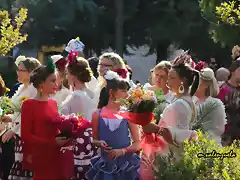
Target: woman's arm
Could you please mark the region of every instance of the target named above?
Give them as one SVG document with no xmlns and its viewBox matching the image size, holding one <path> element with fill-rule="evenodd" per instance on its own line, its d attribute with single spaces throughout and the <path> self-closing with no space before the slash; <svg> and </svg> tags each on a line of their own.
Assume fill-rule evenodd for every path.
<svg viewBox="0 0 240 180">
<path fill-rule="evenodd" d="M 136 152 L 140 150 L 141 149 L 140 138 L 140 133 L 138 125 L 134 124 L 130 122 L 129 123 L 129 127 L 131 135 L 133 141 L 132 145 L 128 146 L 130 147 L 125 148 L 126 152 Z"/>
<path fill-rule="evenodd" d="M 145 133 L 157 133 L 159 131 L 160 127 L 154 123 L 150 123 L 144 126 L 142 126 L 144 134 Z"/>
<path fill-rule="evenodd" d="M 33 107 L 31 103 L 29 101 L 25 101 L 22 106 L 21 119 L 21 136 L 23 140 L 29 143 L 37 145 L 38 144 L 52 146 L 56 146 L 56 142 L 55 138 L 51 139 L 49 139 L 41 138 L 37 136 L 32 133 L 34 120 L 33 121 L 34 116 L 33 115 L 33 111 L 35 107 Z M 41 128 L 40 126 L 39 128 Z"/>
</svg>

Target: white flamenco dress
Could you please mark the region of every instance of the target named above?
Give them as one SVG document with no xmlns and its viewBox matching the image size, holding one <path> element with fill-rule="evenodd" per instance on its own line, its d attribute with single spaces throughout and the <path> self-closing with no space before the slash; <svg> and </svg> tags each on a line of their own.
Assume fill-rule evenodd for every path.
<svg viewBox="0 0 240 180">
<path fill-rule="evenodd" d="M 79 127 L 81 128 L 78 128 L 76 140 L 74 144 L 73 143 L 74 161 L 74 179 L 85 179 L 85 174 L 89 169 L 91 167 L 91 163 L 90 161 L 93 156 L 95 152 L 95 151 L 91 144 L 92 136 L 92 129 L 91 127 L 85 128 Z M 91 122 L 92 117 L 92 113 L 97 109 L 96 103 L 94 99 L 94 93 L 90 90 L 87 88 L 85 88 L 81 90 L 76 90 L 72 92 L 72 94 L 68 96 L 66 100 L 64 101 L 60 110 L 62 114 L 67 115 L 69 115 L 73 113 L 79 113 L 86 119 Z M 69 148 L 67 147 L 62 147 L 67 149 Z"/>
<path fill-rule="evenodd" d="M 177 100 L 165 108 L 162 115 L 161 114 L 161 119 L 158 126 L 167 128 L 171 131 L 172 138 L 176 144 L 181 146 L 184 142 L 184 140 L 189 139 L 193 133 L 191 129 L 191 125 L 195 119 L 195 107 L 192 101 L 191 97 L 186 97 L 178 99 Z M 169 144 L 166 141 L 166 147 L 163 152 L 160 153 L 160 155 L 166 155 L 166 156 L 172 151 L 176 158 L 178 158 L 182 149 L 173 145 Z"/>
<path fill-rule="evenodd" d="M 225 109 L 224 105 L 221 100 L 212 97 L 208 97 L 204 102 L 200 102 L 198 98 L 194 95 L 194 101 L 196 105 L 197 111 L 197 116 L 196 120 L 193 125 L 193 129 L 196 130 L 200 129 L 201 130 L 205 133 L 209 135 L 209 139 L 212 140 L 214 139 L 216 144 L 222 145 L 221 144 L 221 137 L 224 132 L 225 128 L 226 120 L 226 116 Z"/>
</svg>

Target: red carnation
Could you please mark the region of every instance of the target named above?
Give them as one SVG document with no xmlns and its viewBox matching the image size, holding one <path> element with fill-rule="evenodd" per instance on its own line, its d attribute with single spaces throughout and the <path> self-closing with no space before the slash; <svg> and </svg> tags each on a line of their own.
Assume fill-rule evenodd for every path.
<svg viewBox="0 0 240 180">
<path fill-rule="evenodd" d="M 67 58 L 69 62 L 69 64 L 75 64 L 77 62 L 78 52 L 76 51 L 72 51 L 68 54 Z"/>
<path fill-rule="evenodd" d="M 197 71 L 201 71 L 205 66 L 205 62 L 201 61 L 199 61 L 195 67 L 195 68 Z"/>
<path fill-rule="evenodd" d="M 128 78 L 127 77 L 127 75 L 128 71 L 124 68 L 117 68 L 119 69 L 115 69 L 114 72 L 115 72 L 121 77 L 124 79 Z"/>
<path fill-rule="evenodd" d="M 64 72 L 66 68 L 67 62 L 67 61 L 63 58 L 59 60 L 55 63 L 57 68 L 60 72 Z"/>
</svg>

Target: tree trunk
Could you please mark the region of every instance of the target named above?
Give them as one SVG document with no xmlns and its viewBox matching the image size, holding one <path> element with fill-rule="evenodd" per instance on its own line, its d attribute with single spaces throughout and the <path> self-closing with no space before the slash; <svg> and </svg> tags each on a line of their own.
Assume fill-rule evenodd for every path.
<svg viewBox="0 0 240 180">
<path fill-rule="evenodd" d="M 124 0 L 115 0 L 116 17 L 115 20 L 115 33 L 116 39 L 115 43 L 117 44 L 115 44 L 116 52 L 121 56 L 123 56 L 123 32 L 124 16 L 123 18 L 124 14 Z"/>
<path fill-rule="evenodd" d="M 167 58 L 167 49 L 170 44 L 171 43 L 167 40 L 163 41 L 161 41 L 157 46 L 157 59 L 156 63 L 158 63 L 162 61 L 162 60 L 166 60 Z"/>
</svg>

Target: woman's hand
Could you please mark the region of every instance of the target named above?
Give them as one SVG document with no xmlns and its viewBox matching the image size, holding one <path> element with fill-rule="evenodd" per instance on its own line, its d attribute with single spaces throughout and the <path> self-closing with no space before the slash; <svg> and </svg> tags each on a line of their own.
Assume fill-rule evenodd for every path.
<svg viewBox="0 0 240 180">
<path fill-rule="evenodd" d="M 105 150 L 111 150 L 112 148 L 108 146 L 108 145 L 105 141 L 101 140 L 100 141 L 96 140 L 94 140 L 93 143 L 95 146 L 103 148 Z"/>
<path fill-rule="evenodd" d="M 13 138 L 14 136 L 15 138 L 15 134 L 12 130 L 8 130 L 2 137 L 2 142 L 5 143 L 9 142 L 9 140 Z"/>
<path fill-rule="evenodd" d="M 172 135 L 169 129 L 165 128 L 163 128 L 161 127 L 158 132 L 158 135 L 162 136 L 167 143 L 171 144 L 175 144 L 175 142 L 173 140 Z"/>
<path fill-rule="evenodd" d="M 12 122 L 12 119 L 8 116 L 4 116 L 0 119 L 4 122 Z"/>
<path fill-rule="evenodd" d="M 56 137 L 55 140 L 56 140 L 56 144 L 61 147 L 62 146 L 63 146 L 68 142 L 69 142 L 70 139 L 68 139 L 65 137 Z"/>
<path fill-rule="evenodd" d="M 0 133 L 5 130 L 5 124 L 4 123 L 0 123 Z"/>
<path fill-rule="evenodd" d="M 111 160 L 117 159 L 119 157 L 125 155 L 126 151 L 125 149 L 116 149 L 108 151 L 108 158 Z"/>
<path fill-rule="evenodd" d="M 197 132 L 195 131 L 193 131 L 189 139 L 189 141 L 196 141 L 198 138 Z"/>
</svg>

